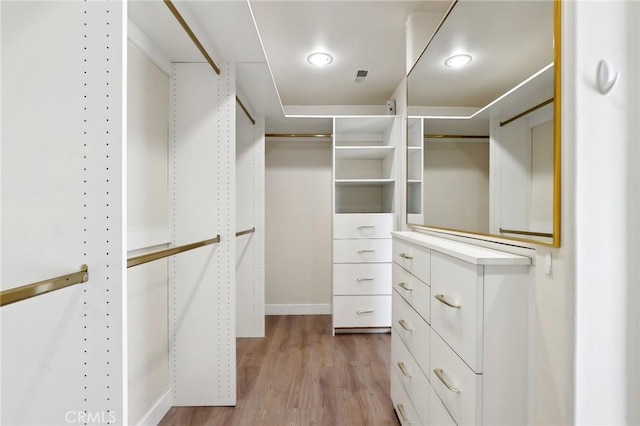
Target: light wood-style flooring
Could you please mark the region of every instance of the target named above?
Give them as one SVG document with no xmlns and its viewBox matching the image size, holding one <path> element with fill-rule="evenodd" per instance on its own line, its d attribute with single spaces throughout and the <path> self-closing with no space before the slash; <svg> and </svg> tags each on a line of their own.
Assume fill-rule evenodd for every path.
<svg viewBox="0 0 640 426">
<path fill-rule="evenodd" d="M 390 400 L 390 334 L 351 334 L 331 335 L 331 316 L 266 316 L 266 338 L 242 338 L 237 340 L 237 407 L 173 407 L 159 424 L 165 426 L 191 425 L 264 426 L 363 426 L 367 425 L 394 426 L 399 425 Z"/>
</svg>

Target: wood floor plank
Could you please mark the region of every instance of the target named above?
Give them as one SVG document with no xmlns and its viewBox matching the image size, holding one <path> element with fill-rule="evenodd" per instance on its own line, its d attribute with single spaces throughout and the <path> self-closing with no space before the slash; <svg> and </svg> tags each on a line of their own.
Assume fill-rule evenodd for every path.
<svg viewBox="0 0 640 426">
<path fill-rule="evenodd" d="M 159 425 L 166 426 L 201 425 L 248 426 L 399 426 L 389 395 L 390 351 L 390 334 L 346 334 L 331 336 L 331 316 L 266 316 L 266 338 L 242 338 L 237 340 L 237 407 L 173 407 Z"/>
</svg>

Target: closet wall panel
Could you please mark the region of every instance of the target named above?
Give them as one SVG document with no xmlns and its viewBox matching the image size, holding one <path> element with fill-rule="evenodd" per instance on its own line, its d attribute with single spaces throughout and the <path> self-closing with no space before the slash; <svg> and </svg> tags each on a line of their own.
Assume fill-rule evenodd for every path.
<svg viewBox="0 0 640 426">
<path fill-rule="evenodd" d="M 234 405 L 236 397 L 235 360 L 235 236 L 236 228 L 235 205 L 235 138 L 236 134 L 235 67 L 231 64 L 221 64 L 221 75 L 216 75 L 206 63 L 173 63 L 170 90 L 171 99 L 169 176 L 170 184 L 170 215 L 173 244 L 180 245 L 221 235 L 220 243 L 207 246 L 172 257 L 169 261 L 169 353 L 174 406 Z"/>
<path fill-rule="evenodd" d="M 236 295 L 237 299 L 236 322 L 236 337 L 264 337 L 265 329 L 264 318 L 265 314 L 264 273 L 264 198 L 265 178 L 264 155 L 265 141 L 264 134 L 265 122 L 264 117 L 256 117 L 254 125 L 238 105 L 236 109 L 237 124 L 236 147 L 236 231 L 244 231 L 255 227 L 255 232 L 236 237 Z"/>
<path fill-rule="evenodd" d="M 41 425 L 79 423 L 128 424 L 125 399 L 127 378 L 123 363 L 126 334 L 124 323 L 126 312 L 123 235 L 125 231 L 123 204 L 123 103 L 122 56 L 124 49 L 122 33 L 123 7 L 122 2 L 1 2 L 2 60 L 2 248 L 1 282 L 3 290 L 77 271 L 86 263 L 89 268 L 89 282 L 2 307 L 0 312 L 2 328 L 2 410 L 0 423 L 15 425 Z"/>
<path fill-rule="evenodd" d="M 140 253 L 139 249 L 146 249 L 161 244 L 166 245 L 170 240 L 168 209 L 167 167 L 168 159 L 169 93 L 169 77 L 152 62 L 142 50 L 129 41 L 128 45 L 127 138 L 127 213 L 128 235 L 127 248 L 129 256 Z M 168 318 L 167 292 L 168 284 L 167 259 L 162 259 L 128 269 L 127 282 L 128 314 L 127 318 L 129 390 L 128 407 L 130 424 L 140 424 L 149 410 L 160 401 L 169 389 Z"/>
<path fill-rule="evenodd" d="M 266 314 L 331 314 L 332 234 L 332 189 L 332 161 L 331 142 L 314 141 L 268 140 L 266 148 L 266 220 L 268 224 L 266 238 Z"/>
</svg>

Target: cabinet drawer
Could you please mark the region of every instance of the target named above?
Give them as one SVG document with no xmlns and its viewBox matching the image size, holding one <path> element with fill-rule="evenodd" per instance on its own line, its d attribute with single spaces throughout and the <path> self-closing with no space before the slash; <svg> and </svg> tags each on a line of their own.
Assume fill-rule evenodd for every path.
<svg viewBox="0 0 640 426">
<path fill-rule="evenodd" d="M 391 323 L 391 295 L 377 295 L 375 296 L 333 296 L 333 323 L 334 328 L 350 328 L 373 327 L 390 327 Z"/>
<path fill-rule="evenodd" d="M 393 294 L 393 303 L 392 322 L 394 330 L 405 344 L 424 373 L 428 376 L 429 372 L 429 362 L 430 350 L 429 346 L 430 340 L 430 328 L 426 321 L 419 316 L 401 296 L 394 289 Z"/>
<path fill-rule="evenodd" d="M 393 228 L 393 224 L 394 214 L 335 214 L 333 224 L 333 239 L 349 239 L 372 238 L 390 239 Z"/>
<path fill-rule="evenodd" d="M 483 304 L 483 267 L 471 264 L 441 253 L 433 252 L 431 258 L 432 273 L 431 302 L 431 326 L 476 373 L 482 373 Z"/>
<path fill-rule="evenodd" d="M 481 424 L 482 382 L 482 375 L 474 373 L 464 362 L 442 339 L 433 329 L 431 335 L 431 361 L 430 382 L 434 389 L 457 424 L 462 425 Z"/>
<path fill-rule="evenodd" d="M 430 322 L 430 287 L 407 271 L 395 263 L 393 265 L 393 287 L 429 324 Z"/>
<path fill-rule="evenodd" d="M 395 371 L 391 371 L 390 383 L 391 399 L 398 418 L 402 426 L 409 425 L 421 425 L 419 418 L 412 404 Z"/>
<path fill-rule="evenodd" d="M 425 424 L 436 426 L 456 426 L 456 424 L 442 402 L 436 394 L 432 387 L 430 385 L 429 394 L 429 421 Z"/>
<path fill-rule="evenodd" d="M 393 261 L 427 284 L 431 285 L 430 270 L 430 250 L 426 248 L 415 245 L 396 238 L 393 241 Z"/>
<path fill-rule="evenodd" d="M 333 240 L 333 259 L 334 263 L 355 263 L 378 262 L 391 262 L 392 250 L 391 240 L 379 239 L 346 239 L 342 240 Z"/>
<path fill-rule="evenodd" d="M 333 291 L 334 295 L 342 295 L 391 294 L 391 263 L 365 263 L 361 264 L 333 264 Z"/>
<path fill-rule="evenodd" d="M 391 358 L 392 368 L 396 373 L 414 407 L 422 424 L 427 424 L 428 420 L 428 394 L 430 386 L 429 382 L 423 371 L 422 371 L 405 345 L 395 332 L 392 332 L 391 347 Z"/>
</svg>

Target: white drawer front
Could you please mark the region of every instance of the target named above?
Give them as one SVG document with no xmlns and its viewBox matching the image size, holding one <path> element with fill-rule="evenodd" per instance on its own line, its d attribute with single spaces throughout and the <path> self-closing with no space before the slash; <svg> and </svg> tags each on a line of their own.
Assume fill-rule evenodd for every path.
<svg viewBox="0 0 640 426">
<path fill-rule="evenodd" d="M 334 328 L 386 327 L 391 327 L 391 295 L 377 295 L 375 296 L 333 296 L 333 324 Z"/>
<path fill-rule="evenodd" d="M 392 402 L 398 418 L 403 426 L 410 425 L 421 425 L 419 418 L 399 378 L 395 372 L 391 371 L 390 378 L 391 396 Z"/>
<path fill-rule="evenodd" d="M 392 332 L 391 353 L 391 359 L 392 367 L 395 371 L 415 409 L 422 424 L 427 424 L 428 420 L 428 394 L 431 387 L 427 378 L 416 362 L 413 357 L 400 338 L 395 332 Z"/>
<path fill-rule="evenodd" d="M 393 265 L 393 288 L 430 324 L 430 309 L 431 303 L 430 296 L 431 290 L 429 286 L 395 263 Z"/>
<path fill-rule="evenodd" d="M 391 294 L 391 263 L 365 263 L 361 264 L 333 264 L 333 295 L 340 295 Z"/>
<path fill-rule="evenodd" d="M 415 245 L 396 238 L 393 241 L 393 261 L 410 272 L 425 283 L 429 285 L 431 284 L 430 270 L 430 250 L 427 248 Z"/>
<path fill-rule="evenodd" d="M 430 387 L 429 392 L 429 421 L 425 424 L 436 426 L 457 426 L 453 419 L 447 410 L 442 402 L 436 394 L 432 387 Z"/>
<path fill-rule="evenodd" d="M 333 238 L 338 239 L 382 238 L 390 239 L 393 228 L 393 224 L 394 214 L 335 214 L 333 224 Z"/>
<path fill-rule="evenodd" d="M 431 360 L 430 383 L 458 425 L 464 425 L 481 424 L 482 382 L 482 375 L 474 373 L 462 360 L 442 339 L 436 332 L 432 329 L 431 342 Z"/>
<path fill-rule="evenodd" d="M 342 240 L 333 240 L 333 259 L 334 263 L 355 263 L 378 262 L 391 262 L 392 252 L 392 247 L 391 240 L 379 239 L 346 239 Z"/>
<path fill-rule="evenodd" d="M 483 268 L 437 252 L 432 252 L 431 261 L 432 268 L 431 305 L 431 326 L 456 352 L 476 373 L 482 373 L 483 304 Z"/>
<path fill-rule="evenodd" d="M 429 376 L 430 336 L 430 328 L 426 321 L 419 316 L 401 296 L 394 290 L 393 295 L 393 304 L 392 323 L 395 331 L 405 344 L 425 374 Z"/>
</svg>

